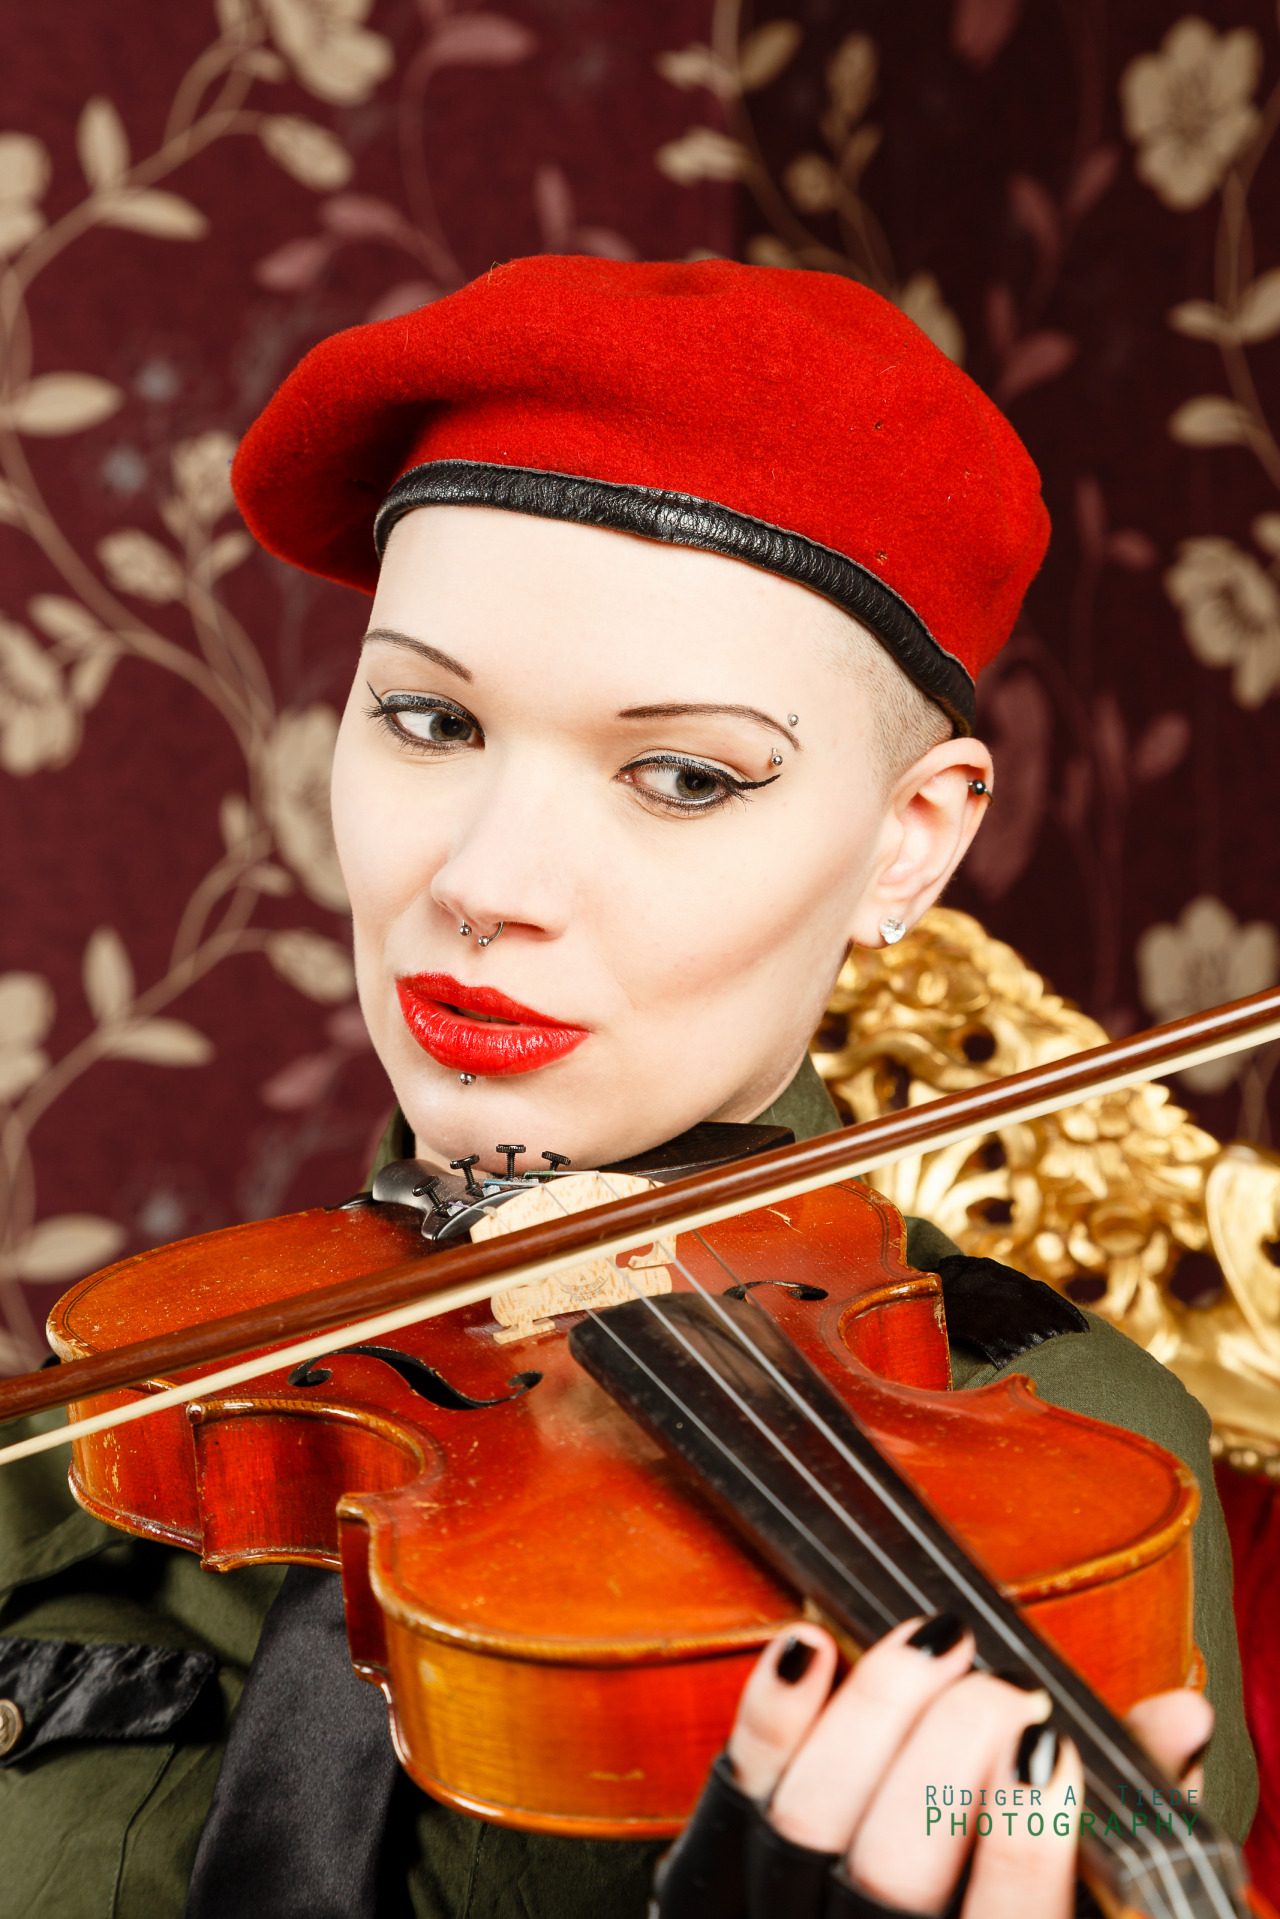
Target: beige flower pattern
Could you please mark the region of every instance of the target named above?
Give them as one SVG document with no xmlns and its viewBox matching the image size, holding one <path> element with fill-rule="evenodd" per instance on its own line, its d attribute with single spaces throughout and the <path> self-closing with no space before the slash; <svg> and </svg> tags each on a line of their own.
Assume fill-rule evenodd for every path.
<svg viewBox="0 0 1280 1919">
<path fill-rule="evenodd" d="M 1135 953 L 1143 1002 L 1159 1021 L 1170 1020 L 1266 989 L 1280 977 L 1280 933 L 1268 922 L 1241 923 L 1219 899 L 1206 895 L 1190 900 L 1175 923 L 1150 926 L 1140 938 Z M 1192 1091 L 1209 1094 L 1221 1091 L 1237 1077 L 1251 1054 L 1238 1053 L 1189 1068 L 1179 1076 Z"/>
<path fill-rule="evenodd" d="M 1258 131 L 1261 118 L 1252 98 L 1261 67 L 1262 49 L 1256 34 L 1244 27 L 1219 35 L 1203 20 L 1192 15 L 1177 22 L 1165 36 L 1159 52 L 1141 55 L 1124 71 L 1120 89 L 1126 132 L 1138 147 L 1136 166 L 1140 177 L 1171 207 L 1183 211 L 1202 205 L 1221 184 L 1232 162 Z"/>
<path fill-rule="evenodd" d="M 1280 588 L 1270 573 L 1248 552 L 1222 537 L 1197 537 L 1180 543 L 1177 560 L 1165 577 L 1166 590 L 1182 616 L 1185 635 L 1193 653 L 1206 667 L 1231 668 L 1234 698 L 1244 708 L 1257 708 L 1280 687 Z"/>
</svg>

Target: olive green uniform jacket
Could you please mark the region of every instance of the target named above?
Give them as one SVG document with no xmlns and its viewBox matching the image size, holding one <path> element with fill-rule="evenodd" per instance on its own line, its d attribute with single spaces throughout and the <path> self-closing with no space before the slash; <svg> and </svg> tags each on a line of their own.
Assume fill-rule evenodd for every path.
<svg viewBox="0 0 1280 1919">
<path fill-rule="evenodd" d="M 182 1919 L 191 1867 L 233 1717 L 265 1618 L 285 1568 L 249 1568 L 223 1575 L 203 1571 L 190 1553 L 126 1537 L 80 1510 L 67 1490 L 67 1453 L 60 1449 L 0 1470 L 0 1637 L 202 1650 L 217 1660 L 218 1680 L 171 1733 L 151 1741 L 62 1742 L 0 1763 L 0 1919 Z M 1239 1839 L 1246 1832 L 1256 1800 L 1256 1771 L 1244 1723 L 1232 1611 L 1229 1545 L 1210 1467 L 1208 1417 L 1171 1374 L 1101 1319 L 1088 1315 L 1088 1331 L 1048 1339 L 1002 1370 L 1029 1374 L 1046 1400 L 1145 1434 L 1185 1460 L 1201 1483 L 1202 1505 L 1194 1536 L 1197 1641 L 1205 1656 L 1217 1727 L 1207 1759 L 1206 1810 Z M 452 1812 L 409 1788 L 383 1850 L 383 1919 L 643 1919 L 657 1845 L 560 1839 L 512 1832 Z M 808 1062 L 790 1088 L 761 1119 L 790 1126 L 802 1139 L 831 1129 L 838 1122 L 825 1092 Z M 955 1248 L 928 1222 L 911 1221 L 908 1240 L 910 1262 L 925 1269 Z M 952 1383 L 969 1388 L 1001 1377 L 1003 1371 L 955 1348 Z M 397 1157 L 404 1148 L 389 1140 L 382 1157 Z"/>
</svg>

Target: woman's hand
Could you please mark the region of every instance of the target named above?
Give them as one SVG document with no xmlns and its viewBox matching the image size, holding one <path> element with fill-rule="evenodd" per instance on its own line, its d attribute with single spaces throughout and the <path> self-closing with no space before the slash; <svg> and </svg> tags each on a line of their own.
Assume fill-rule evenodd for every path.
<svg viewBox="0 0 1280 1919">
<path fill-rule="evenodd" d="M 659 1919 L 684 1919 L 685 1905 L 667 1896 L 702 1884 L 704 1919 L 729 1919 L 738 1911 L 763 1919 L 801 1913 L 803 1905 L 773 1900 L 761 1878 L 806 1870 L 806 1852 L 822 1862 L 812 1884 L 828 1881 L 827 1863 L 834 1855 L 855 1892 L 843 1896 L 844 1911 L 937 1915 L 947 1909 L 970 1851 L 973 1865 L 962 1908 L 963 1919 L 1067 1919 L 1074 1909 L 1077 1819 L 1071 1816 L 1067 1834 L 1054 1833 L 1053 1814 L 1084 1800 L 1079 1756 L 1045 1725 L 1049 1696 L 972 1670 L 973 1642 L 957 1621 L 945 1617 L 905 1622 L 870 1649 L 831 1693 L 838 1654 L 828 1633 L 805 1623 L 767 1648 L 744 1690 L 725 1759 L 707 1797 L 718 1800 L 719 1864 L 689 1876 L 697 1845 L 660 1880 Z M 1131 1728 L 1165 1772 L 1192 1787 L 1201 1783 L 1198 1767 L 1188 1772 L 1212 1730 L 1212 1709 L 1198 1693 L 1181 1690 L 1143 1702 L 1129 1717 Z M 1017 1787 L 1038 1789 L 1042 1831 L 1028 1832 L 1029 1794 L 1021 1792 L 1021 1815 L 1007 1821 L 1000 1813 Z M 975 1838 L 984 1789 L 991 1830 Z M 754 1807 L 765 1809 L 769 1832 L 763 1844 Z M 825 1893 L 817 1892 L 813 1919 L 822 1919 Z M 962 1829 L 961 1788 L 972 1794 Z M 740 1830 L 732 1832 L 735 1786 Z M 930 1802 L 942 1813 L 926 1828 Z"/>
</svg>

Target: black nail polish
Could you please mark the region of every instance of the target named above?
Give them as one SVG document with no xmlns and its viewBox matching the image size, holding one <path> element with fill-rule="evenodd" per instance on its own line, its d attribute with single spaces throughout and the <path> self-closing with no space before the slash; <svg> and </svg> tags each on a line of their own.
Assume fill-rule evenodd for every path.
<svg viewBox="0 0 1280 1919">
<path fill-rule="evenodd" d="M 802 1679 L 811 1666 L 816 1650 L 815 1646 L 793 1635 L 787 1641 L 777 1659 L 775 1668 L 778 1678 L 788 1685 L 794 1685 Z"/>
<path fill-rule="evenodd" d="M 1018 1745 L 1015 1761 L 1015 1775 L 1020 1784 L 1044 1788 L 1050 1781 L 1057 1763 L 1059 1744 L 1057 1734 L 1046 1724 L 1034 1724 L 1024 1729 Z"/>
<path fill-rule="evenodd" d="M 1010 1668 L 993 1671 L 992 1676 L 1024 1692 L 1033 1692 L 1041 1689 L 1043 1682 L 1023 1670 Z"/>
<path fill-rule="evenodd" d="M 1203 1761 L 1211 1741 L 1206 1739 L 1187 1759 L 1178 1778 L 1184 1778 L 1197 1766 Z"/>
<path fill-rule="evenodd" d="M 962 1621 L 955 1614 L 943 1613 L 924 1621 L 908 1639 L 906 1644 L 933 1657 L 940 1657 L 952 1649 L 962 1637 L 965 1629 Z"/>
</svg>

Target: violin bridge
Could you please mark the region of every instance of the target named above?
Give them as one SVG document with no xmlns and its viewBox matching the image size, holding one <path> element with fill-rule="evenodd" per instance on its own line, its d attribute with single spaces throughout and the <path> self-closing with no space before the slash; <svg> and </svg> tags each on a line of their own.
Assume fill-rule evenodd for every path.
<svg viewBox="0 0 1280 1919">
<path fill-rule="evenodd" d="M 500 1329 L 494 1337 L 502 1345 L 555 1330 L 553 1322 L 558 1315 L 598 1309 L 642 1297 L 669 1293 L 673 1288 L 668 1263 L 674 1256 L 674 1239 L 658 1240 L 618 1262 L 608 1258 L 594 1258 L 543 1281 L 513 1287 L 493 1297 L 492 1310 Z M 650 1190 L 656 1182 L 630 1175 L 586 1173 L 561 1177 L 512 1200 L 472 1228 L 472 1241 L 484 1240 Z"/>
</svg>

